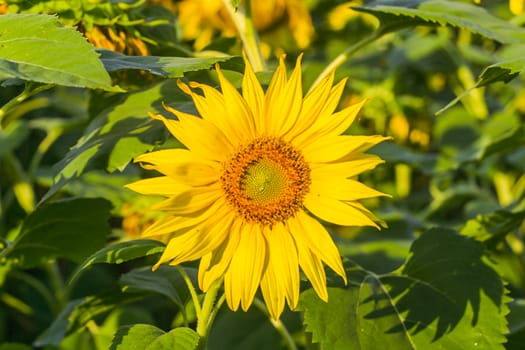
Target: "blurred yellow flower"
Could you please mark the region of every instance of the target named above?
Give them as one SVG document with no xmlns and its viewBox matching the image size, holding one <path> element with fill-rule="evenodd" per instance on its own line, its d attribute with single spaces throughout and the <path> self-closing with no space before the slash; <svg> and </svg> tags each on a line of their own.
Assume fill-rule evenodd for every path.
<svg viewBox="0 0 525 350">
<path fill-rule="evenodd" d="M 509 0 L 509 8 L 511 12 L 515 15 L 519 15 L 523 13 L 524 9 L 525 0 Z M 481 0 L 475 0 L 473 1 L 477 4 L 481 4 Z"/>
<path fill-rule="evenodd" d="M 291 310 L 296 307 L 299 296 L 299 267 L 303 271 L 320 298 L 326 301 L 328 297 L 323 262 L 346 281 L 346 276 L 338 250 L 327 231 L 317 219 L 343 226 L 377 226 L 374 215 L 357 200 L 385 195 L 355 180 L 357 175 L 383 162 L 379 157 L 363 152 L 387 138 L 380 136 L 359 136 L 341 135 L 354 120 L 364 102 L 357 103 L 335 112 L 346 82 L 342 81 L 333 86 L 334 74 L 329 75 L 303 98 L 300 58 L 289 79 L 283 57 L 265 93 L 247 61 L 241 95 L 216 66 L 222 91 L 197 82 L 179 83 L 180 88 L 192 98 L 201 117 L 196 116 L 165 106 L 178 119 L 170 119 L 158 114 L 151 116 L 162 121 L 173 136 L 185 145 L 188 149 L 167 149 L 144 154 L 134 159 L 145 168 L 159 171 L 163 176 L 145 179 L 126 186 L 142 194 L 162 195 L 168 198 L 155 207 L 169 214 L 142 232 L 144 237 L 170 235 L 166 249 L 154 268 L 167 261 L 172 265 L 200 259 L 198 282 L 203 292 L 223 277 L 226 302 L 232 310 L 249 309 L 259 285 L 271 318 L 279 319 L 286 301 Z"/>
<path fill-rule="evenodd" d="M 214 36 L 218 33 L 226 37 L 232 37 L 236 35 L 237 31 L 228 11 L 221 0 L 182 0 L 178 5 L 179 22 L 184 40 L 194 40 L 195 49 L 200 50 L 210 43 Z M 305 48 L 309 45 L 314 35 L 314 29 L 309 12 L 303 0 L 268 0 L 264 1 L 251 1 L 253 22 L 258 32 L 264 32 L 282 23 L 286 23 L 298 48 Z"/>
<path fill-rule="evenodd" d="M 134 55 L 145 56 L 149 55 L 149 50 L 144 41 L 131 33 L 121 29 L 114 29 L 108 26 L 98 26 L 94 25 L 91 30 L 84 29 L 84 34 L 90 43 L 95 47 L 104 48 L 118 52 L 125 53 L 129 55 Z"/>
<path fill-rule="evenodd" d="M 351 8 L 353 6 L 359 6 L 363 5 L 363 0 L 353 0 L 338 5 L 331 10 L 326 18 L 331 29 L 338 31 L 343 29 L 347 23 L 356 18 L 360 18 L 372 26 L 377 24 L 377 20 L 374 16 L 361 12 L 356 11 Z"/>
</svg>

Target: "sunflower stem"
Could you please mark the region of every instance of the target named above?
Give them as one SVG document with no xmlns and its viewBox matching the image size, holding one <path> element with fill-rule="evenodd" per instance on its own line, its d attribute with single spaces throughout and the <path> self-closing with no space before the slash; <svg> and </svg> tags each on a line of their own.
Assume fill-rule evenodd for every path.
<svg viewBox="0 0 525 350">
<path fill-rule="evenodd" d="M 49 84 L 45 85 L 40 85 L 32 83 L 27 83 L 25 86 L 23 91 L 18 95 L 3 105 L 0 109 L 0 130 L 2 130 L 7 124 L 4 118 L 21 103 L 36 94 L 42 91 L 52 88 L 54 85 Z"/>
<path fill-rule="evenodd" d="M 333 60 L 329 64 L 321 73 L 309 89 L 312 90 L 316 86 L 328 75 L 333 71 L 339 67 L 346 61 L 356 52 L 365 46 L 371 43 L 379 38 L 384 35 L 388 31 L 381 27 L 368 36 L 351 46 L 341 53 Z"/>
<path fill-rule="evenodd" d="M 194 306 L 196 314 L 198 319 L 200 319 L 201 311 L 201 306 L 197 293 L 193 284 L 190 278 L 182 266 L 177 265 L 176 267 L 179 272 L 183 278 L 183 279 L 187 286 L 191 296 Z"/>
<path fill-rule="evenodd" d="M 286 327 L 280 319 L 276 320 L 272 319 L 269 315 L 266 307 L 264 303 L 259 299 L 255 298 L 253 302 L 253 305 L 263 312 L 269 319 L 272 325 L 277 331 L 281 336 L 285 342 L 286 346 L 289 350 L 297 350 L 297 347 L 291 335 L 288 331 Z"/>
<path fill-rule="evenodd" d="M 198 318 L 197 326 L 196 331 L 200 337 L 198 349 L 206 349 L 207 337 L 215 316 L 220 305 L 218 303 L 216 308 L 214 308 L 215 299 L 220 288 L 222 283 L 222 278 L 213 283 L 205 294 L 200 314 L 197 314 Z M 218 301 L 222 304 L 222 302 Z"/>
<path fill-rule="evenodd" d="M 266 63 L 260 49 L 259 39 L 253 20 L 251 8 L 251 0 L 245 0 L 245 7 L 233 7 L 231 0 L 222 0 L 229 13 L 238 31 L 249 61 L 255 72 L 267 70 Z"/>
</svg>

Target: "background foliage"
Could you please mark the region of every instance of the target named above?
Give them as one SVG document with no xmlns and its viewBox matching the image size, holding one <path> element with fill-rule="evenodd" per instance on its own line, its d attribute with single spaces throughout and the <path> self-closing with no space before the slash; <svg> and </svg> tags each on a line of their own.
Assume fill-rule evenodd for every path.
<svg viewBox="0 0 525 350">
<path fill-rule="evenodd" d="M 393 141 L 373 148 L 387 163 L 360 179 L 394 197 L 366 202 L 388 226 L 383 229 L 329 227 L 344 257 L 349 283 L 346 287 L 329 274 L 329 303 L 322 302 L 305 282 L 297 312 L 286 311 L 282 320 L 298 349 L 521 349 L 525 340 L 525 94 L 523 72 L 525 65 L 525 18 L 522 1 L 506 1 L 386 0 L 373 2 L 304 0 L 315 31 L 304 41 L 296 34 L 291 12 L 258 30 L 270 68 L 276 67 L 276 55 L 285 51 L 290 62 L 304 51 L 303 72 L 306 90 L 329 63 L 339 58 L 338 78 L 349 76 L 342 104 L 368 98 L 359 120 L 347 133 L 393 135 Z M 123 185 L 147 175 L 129 161 L 152 148 L 181 147 L 146 113 L 159 110 L 163 102 L 182 109 L 191 109 L 188 98 L 177 89 L 174 77 L 218 84 L 211 67 L 218 61 L 232 80 L 239 84 L 243 65 L 240 40 L 230 33 L 215 31 L 208 42 L 184 36 L 178 1 L 90 1 L 14 0 L 0 2 L 0 209 L 0 349 L 196 349 L 199 339 L 194 331 L 195 313 L 181 274 L 174 268 L 149 269 L 163 250 L 162 242 L 138 239 L 140 231 L 155 217 L 146 209 L 154 201 L 123 189 Z M 221 309 L 209 336 L 208 349 L 286 349 L 280 332 L 256 306 L 245 313 Z M 196 278 L 195 265 L 183 267 L 190 278 Z M 267 84 L 270 74 L 261 71 L 258 77 Z"/>
</svg>

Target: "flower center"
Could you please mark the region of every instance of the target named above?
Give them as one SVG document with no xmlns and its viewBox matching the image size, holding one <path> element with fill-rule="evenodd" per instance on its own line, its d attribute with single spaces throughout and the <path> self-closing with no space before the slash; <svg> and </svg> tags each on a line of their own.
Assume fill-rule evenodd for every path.
<svg viewBox="0 0 525 350">
<path fill-rule="evenodd" d="M 293 216 L 302 206 L 304 196 L 308 193 L 310 182 L 310 169 L 301 153 L 288 143 L 278 138 L 265 137 L 256 139 L 247 145 L 240 147 L 237 153 L 228 161 L 224 163 L 224 172 L 221 178 L 223 188 L 227 200 L 234 209 L 248 222 L 266 225 L 271 225 L 277 222 L 284 221 Z"/>
</svg>

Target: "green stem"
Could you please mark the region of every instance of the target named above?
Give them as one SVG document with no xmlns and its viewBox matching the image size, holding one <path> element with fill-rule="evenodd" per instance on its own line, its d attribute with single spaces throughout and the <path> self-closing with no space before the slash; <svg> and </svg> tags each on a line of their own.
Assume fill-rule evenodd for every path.
<svg viewBox="0 0 525 350">
<path fill-rule="evenodd" d="M 54 86 L 50 84 L 46 85 L 36 85 L 33 83 L 26 83 L 24 90 L 18 95 L 9 101 L 0 108 L 0 131 L 4 126 L 4 120 L 5 116 L 9 113 L 15 108 L 22 102 L 32 96 L 42 91 L 49 89 Z"/>
<path fill-rule="evenodd" d="M 62 133 L 56 130 L 50 130 L 38 146 L 36 151 L 32 157 L 28 172 L 32 178 L 35 174 L 45 153 L 46 153 L 54 142 L 60 137 Z"/>
<path fill-rule="evenodd" d="M 352 45 L 340 54 L 328 65 L 314 82 L 309 90 L 311 90 L 316 86 L 328 75 L 333 71 L 343 64 L 352 55 L 363 47 L 371 43 L 379 38 L 384 35 L 387 31 L 383 26 L 368 36 L 364 38 L 358 42 Z"/>
<path fill-rule="evenodd" d="M 176 267 L 183 278 L 184 281 L 190 293 L 194 306 L 196 313 L 198 319 L 200 319 L 201 311 L 201 306 L 197 293 L 193 284 L 191 280 L 186 272 L 183 267 L 182 267 L 178 265 Z"/>
<path fill-rule="evenodd" d="M 211 329 L 211 326 L 213 323 L 217 314 L 225 300 L 225 295 L 223 294 L 219 299 L 215 305 L 215 306 L 209 316 L 208 323 L 208 330 Z"/>
<path fill-rule="evenodd" d="M 60 270 L 59 270 L 57 261 L 55 260 L 44 266 L 50 279 L 50 283 L 53 289 L 58 307 L 59 310 L 62 310 L 65 306 L 67 302 L 69 293 L 62 277 Z"/>
<path fill-rule="evenodd" d="M 200 315 L 198 313 L 198 321 L 196 331 L 200 337 L 199 344 L 199 349 L 205 349 L 206 347 L 207 338 L 213 319 L 215 316 L 217 311 L 214 311 L 218 308 L 214 308 L 214 306 L 217 294 L 222 284 L 222 278 L 213 283 L 205 294 Z"/>
<path fill-rule="evenodd" d="M 240 7 L 236 8 L 231 4 L 231 0 L 222 0 L 229 13 L 238 31 L 249 61 L 251 64 L 255 72 L 267 70 L 266 63 L 260 49 L 259 38 L 252 17 L 250 0 L 245 0 L 245 8 Z"/>
<path fill-rule="evenodd" d="M 253 302 L 253 305 L 263 312 L 269 319 L 272 325 L 277 331 L 281 336 L 285 342 L 286 345 L 289 350 L 297 350 L 297 347 L 293 339 L 284 324 L 279 320 L 273 320 L 269 315 L 266 307 L 264 303 L 259 299 L 255 298 Z"/>
</svg>

